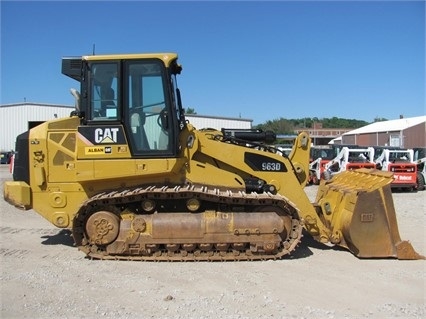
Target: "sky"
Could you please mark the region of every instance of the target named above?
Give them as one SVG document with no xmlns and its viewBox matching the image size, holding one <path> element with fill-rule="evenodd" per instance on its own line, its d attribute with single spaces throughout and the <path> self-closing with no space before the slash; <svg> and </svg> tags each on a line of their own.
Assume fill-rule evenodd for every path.
<svg viewBox="0 0 426 319">
<path fill-rule="evenodd" d="M 184 107 L 194 109 L 197 114 L 202 115 L 251 119 L 254 125 L 278 119 L 323 118 L 335 117 L 373 122 L 377 118 L 393 119 L 426 115 L 425 38 L 425 1 L 145 1 L 1 1 L 1 71 L 0 105 L 27 102 L 75 105 L 69 89 L 73 87 L 79 89 L 79 83 L 61 74 L 61 59 L 65 56 L 78 56 L 92 54 L 105 54 L 163 52 L 176 52 L 184 69 L 178 79 Z"/>
</svg>

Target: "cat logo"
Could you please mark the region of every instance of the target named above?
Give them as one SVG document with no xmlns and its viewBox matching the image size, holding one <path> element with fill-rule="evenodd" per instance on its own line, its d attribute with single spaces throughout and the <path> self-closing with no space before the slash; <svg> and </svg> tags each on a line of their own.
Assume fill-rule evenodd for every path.
<svg viewBox="0 0 426 319">
<path fill-rule="evenodd" d="M 83 125 L 85 126 L 79 126 L 78 130 L 81 141 L 88 146 L 98 145 L 115 144 L 126 144 L 126 139 L 124 135 L 124 131 L 122 126 L 118 125 L 98 126 L 97 127 L 89 126 Z"/>
<path fill-rule="evenodd" d="M 119 130 L 119 128 L 96 128 L 95 131 L 95 142 L 98 143 L 105 143 L 109 144 L 113 143 L 117 143 L 117 133 Z"/>
</svg>

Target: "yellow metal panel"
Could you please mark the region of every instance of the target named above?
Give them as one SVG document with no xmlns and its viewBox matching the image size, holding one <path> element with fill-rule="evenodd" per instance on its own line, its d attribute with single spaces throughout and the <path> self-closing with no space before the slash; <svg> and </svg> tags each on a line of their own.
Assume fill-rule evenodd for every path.
<svg viewBox="0 0 426 319">
<path fill-rule="evenodd" d="M 66 206 L 67 202 L 67 197 L 66 193 L 62 192 L 51 192 L 49 196 L 49 202 L 52 207 L 57 208 L 62 208 Z"/>
<path fill-rule="evenodd" d="M 4 185 L 4 197 L 6 201 L 15 206 L 24 209 L 31 209 L 31 198 L 30 187 L 27 183 L 18 181 L 7 181 Z"/>
<path fill-rule="evenodd" d="M 45 184 L 46 182 L 46 175 L 44 167 L 39 166 L 35 166 L 33 172 L 34 170 L 34 174 L 35 180 L 36 185 L 41 186 Z"/>
<path fill-rule="evenodd" d="M 52 217 L 52 221 L 54 225 L 60 228 L 65 228 L 69 226 L 70 222 L 69 216 L 67 213 L 63 212 L 55 212 Z"/>
<path fill-rule="evenodd" d="M 60 228 L 71 227 L 74 217 L 80 206 L 87 198 L 86 193 L 78 190 L 80 186 L 77 184 L 67 184 L 68 188 L 66 190 L 67 195 L 66 200 L 64 207 L 57 207 L 57 204 L 52 203 L 52 194 L 58 193 L 57 189 L 54 185 L 55 192 L 39 192 L 33 193 L 33 197 L 32 208 L 51 223 Z M 63 197 L 61 201 L 65 201 Z"/>
</svg>

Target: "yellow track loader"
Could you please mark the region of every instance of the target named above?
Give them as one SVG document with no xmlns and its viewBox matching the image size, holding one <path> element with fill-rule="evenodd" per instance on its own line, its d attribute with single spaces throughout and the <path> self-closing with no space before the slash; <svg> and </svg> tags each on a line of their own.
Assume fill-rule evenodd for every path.
<svg viewBox="0 0 426 319">
<path fill-rule="evenodd" d="M 303 228 L 319 242 L 340 245 L 359 257 L 393 257 L 401 259 L 423 259 L 409 243 L 400 240 L 390 187 L 391 173 L 372 170 L 361 170 L 344 172 L 321 184 L 315 203 L 311 203 L 304 191 L 309 175 L 310 136 L 302 132 L 295 141 L 291 153 L 287 156 L 271 145 L 276 136 L 272 131 L 224 129 L 197 129 L 186 120 L 176 79 L 181 69 L 175 53 L 101 55 L 62 58 L 62 73 L 80 82 L 80 91 L 71 90 L 76 100 L 76 108 L 69 117 L 48 121 L 18 136 L 12 181 L 5 182 L 4 197 L 9 203 L 24 209 L 33 209 L 57 227 L 71 229 L 76 246 L 88 256 L 95 259 L 172 261 L 203 260 L 208 261 L 277 259 L 292 253 L 301 240 Z"/>
</svg>

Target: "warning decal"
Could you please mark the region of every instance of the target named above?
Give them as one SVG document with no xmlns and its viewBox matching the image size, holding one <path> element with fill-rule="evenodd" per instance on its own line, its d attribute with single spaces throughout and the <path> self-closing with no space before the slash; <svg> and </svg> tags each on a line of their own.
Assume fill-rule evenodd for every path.
<svg viewBox="0 0 426 319">
<path fill-rule="evenodd" d="M 86 147 L 85 150 L 85 154 L 88 155 L 92 155 L 107 154 L 111 154 L 112 152 L 112 148 L 110 147 L 94 146 L 96 147 Z"/>
</svg>

